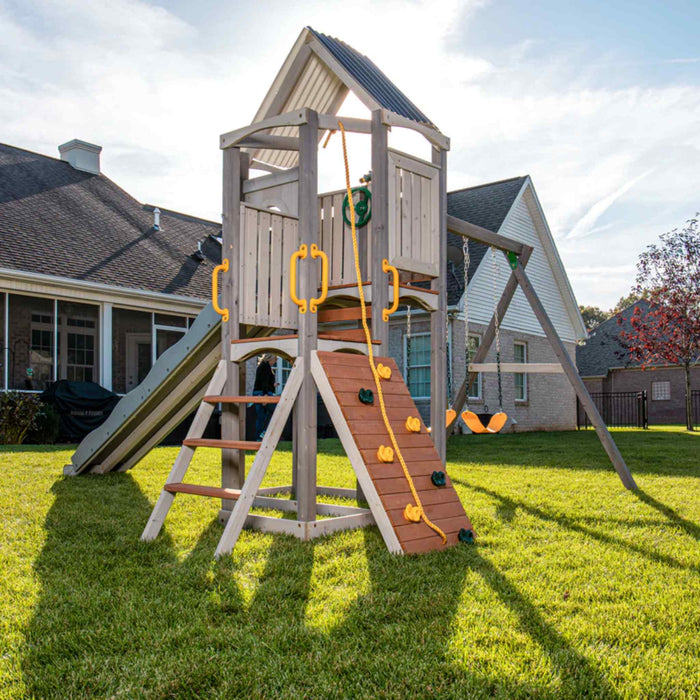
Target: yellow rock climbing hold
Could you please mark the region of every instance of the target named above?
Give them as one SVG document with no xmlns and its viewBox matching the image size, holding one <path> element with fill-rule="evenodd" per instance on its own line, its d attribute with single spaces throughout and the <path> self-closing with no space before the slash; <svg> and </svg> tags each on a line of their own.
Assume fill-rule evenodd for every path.
<svg viewBox="0 0 700 700">
<path fill-rule="evenodd" d="M 403 514 L 405 519 L 410 522 L 419 522 L 421 519 L 421 509 L 418 505 L 410 504 L 410 503 L 406 505 Z"/>
<path fill-rule="evenodd" d="M 378 374 L 381 379 L 388 380 L 391 378 L 392 372 L 390 368 L 386 366 L 381 363 L 379 363 L 376 368 Z"/>
<path fill-rule="evenodd" d="M 421 431 L 421 423 L 419 418 L 411 416 L 406 418 L 405 427 L 409 432 L 418 433 Z"/>
<path fill-rule="evenodd" d="M 380 445 L 377 451 L 377 457 L 380 462 L 385 463 L 392 463 L 394 460 L 394 450 L 388 446 Z"/>
</svg>

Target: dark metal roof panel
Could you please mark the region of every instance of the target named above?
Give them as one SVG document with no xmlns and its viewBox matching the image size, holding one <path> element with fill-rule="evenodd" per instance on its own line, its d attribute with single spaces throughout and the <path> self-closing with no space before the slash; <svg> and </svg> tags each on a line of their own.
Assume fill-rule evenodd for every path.
<svg viewBox="0 0 700 700">
<path fill-rule="evenodd" d="M 395 86 L 388 78 L 371 60 L 340 40 L 321 33 L 306 27 L 314 35 L 333 56 L 382 107 L 414 121 L 434 126 L 424 113 Z"/>
</svg>

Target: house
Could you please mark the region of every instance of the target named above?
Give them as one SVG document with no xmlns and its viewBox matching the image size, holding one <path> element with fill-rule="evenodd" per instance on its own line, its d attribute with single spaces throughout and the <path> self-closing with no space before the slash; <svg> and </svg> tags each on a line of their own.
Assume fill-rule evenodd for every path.
<svg viewBox="0 0 700 700">
<path fill-rule="evenodd" d="M 640 363 L 632 360 L 621 334 L 632 330 L 630 319 L 637 306 L 644 313 L 650 308 L 647 300 L 641 300 L 624 309 L 599 325 L 592 331 L 585 343 L 577 348 L 576 359 L 579 372 L 590 393 L 600 396 L 609 396 L 624 392 L 646 392 L 649 424 L 684 424 L 686 420 L 685 409 L 685 372 L 683 367 L 678 365 L 653 364 L 645 367 Z M 691 368 L 691 391 L 700 395 L 700 365 Z"/>
<path fill-rule="evenodd" d="M 59 159 L 0 144 L 0 241 L 0 344 L 2 351 L 1 389 L 42 390 L 47 382 L 60 379 L 91 380 L 122 394 L 137 386 L 159 356 L 181 338 L 210 297 L 212 266 L 220 261 L 220 224 L 139 203 L 100 171 L 100 147 L 75 140 L 61 146 Z M 448 212 L 456 217 L 536 246 L 527 269 L 559 334 L 573 355 L 576 342 L 585 333 L 578 308 L 530 178 L 525 176 L 456 191 L 448 194 Z M 574 391 L 562 375 L 509 374 L 503 376 L 503 407 L 515 421 L 515 429 L 562 429 L 575 427 Z M 502 360 L 509 362 L 556 362 L 554 355 L 520 290 L 501 324 Z M 427 315 L 413 311 L 411 355 L 407 356 L 406 312 L 396 314 L 390 329 L 390 351 L 409 378 L 418 405 L 427 417 L 430 372 L 425 361 L 429 322 Z M 449 362 L 448 393 L 454 394 L 465 375 L 464 338 L 464 282 L 461 238 L 449 233 L 448 250 Z M 469 333 L 474 350 L 492 314 L 494 262 L 485 246 L 469 242 Z M 495 410 L 498 404 L 496 375 L 481 375 L 473 387 L 470 403 L 476 410 Z M 501 254 L 495 260 L 498 295 L 509 273 Z M 278 381 L 282 387 L 289 368 L 281 359 L 277 365 Z M 494 348 L 488 361 L 496 361 Z"/>
<path fill-rule="evenodd" d="M 59 147 L 60 160 L 0 143 L 0 308 L 0 389 L 42 390 L 47 382 L 59 379 L 94 381 L 121 394 L 140 383 L 156 358 L 183 336 L 210 296 L 211 264 L 220 260 L 220 224 L 139 203 L 100 171 L 100 147 L 75 139 Z"/>
</svg>

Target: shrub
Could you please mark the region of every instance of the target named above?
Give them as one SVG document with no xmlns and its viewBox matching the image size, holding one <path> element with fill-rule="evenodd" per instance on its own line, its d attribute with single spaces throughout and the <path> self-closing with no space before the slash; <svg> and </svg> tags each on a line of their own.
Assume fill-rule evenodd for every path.
<svg viewBox="0 0 700 700">
<path fill-rule="evenodd" d="M 35 419 L 34 424 L 27 434 L 25 440 L 25 444 L 45 445 L 50 444 L 54 444 L 58 441 L 60 433 L 60 416 L 52 405 L 45 403 L 41 403 L 40 409 Z"/>
<path fill-rule="evenodd" d="M 29 431 L 34 425 L 42 405 L 37 395 L 17 392 L 0 393 L 0 444 L 21 444 Z"/>
</svg>

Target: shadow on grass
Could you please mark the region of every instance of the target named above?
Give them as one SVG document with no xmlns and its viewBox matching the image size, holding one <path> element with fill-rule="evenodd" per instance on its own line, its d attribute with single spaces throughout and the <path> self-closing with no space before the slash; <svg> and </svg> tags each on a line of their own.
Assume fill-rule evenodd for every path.
<svg viewBox="0 0 700 700">
<path fill-rule="evenodd" d="M 681 516 L 672 508 L 652 497 L 642 489 L 638 489 L 635 495 L 644 503 L 651 507 L 667 518 L 670 522 L 679 527 L 696 540 L 700 540 L 700 526 L 697 524 Z"/>
<path fill-rule="evenodd" d="M 188 554 L 179 556 L 166 528 L 154 543 L 143 544 L 138 539 L 153 507 L 129 474 L 63 479 L 52 488 L 56 498 L 45 520 L 46 541 L 34 567 L 41 583 L 40 598 L 28 630 L 24 671 L 28 695 L 39 697 L 82 697 L 124 695 L 130 697 L 330 697 L 417 696 L 450 697 L 506 695 L 510 697 L 544 695 L 615 697 L 616 693 L 596 667 L 549 624 L 535 606 L 476 546 L 456 548 L 418 557 L 396 557 L 388 553 L 376 528 L 363 530 L 364 552 L 357 552 L 357 537 L 346 534 L 306 543 L 284 536 L 245 536 L 239 546 L 243 554 L 214 563 L 211 558 L 222 528 L 213 519 Z M 531 638 L 549 660 L 555 679 L 545 679 L 538 694 L 534 679 L 504 679 L 498 668 L 474 671 L 471 648 L 454 649 L 454 637 L 460 608 L 484 604 L 468 594 L 476 573 L 517 620 L 517 627 Z M 315 595 L 331 594 L 340 586 L 345 588 L 327 603 L 342 607 L 331 627 L 313 626 L 308 608 Z M 365 583 L 353 582 L 354 566 L 366 556 L 368 579 Z M 318 566 L 331 571 L 321 578 L 313 576 Z"/>
<path fill-rule="evenodd" d="M 574 519 L 561 514 L 549 512 L 541 508 L 530 505 L 523 501 L 513 499 L 494 490 L 452 477 L 452 482 L 492 497 L 497 503 L 496 515 L 506 522 L 512 522 L 518 509 L 528 514 L 572 531 L 577 532 L 598 541 L 620 547 L 655 562 L 661 563 L 670 567 L 685 570 L 695 570 L 700 572 L 700 568 L 688 565 L 670 556 L 646 548 L 627 540 L 609 535 L 582 524 Z M 658 509 L 668 515 L 662 508 L 666 509 L 675 515 L 682 527 L 698 528 L 693 523 L 684 520 L 668 507 L 651 499 L 654 504 L 658 504 Z M 639 494 L 640 500 L 647 502 L 648 496 Z M 650 503 L 653 507 L 657 506 Z"/>
<path fill-rule="evenodd" d="M 477 464 L 515 466 L 519 468 L 533 467 L 598 471 L 602 470 L 613 472 L 613 468 L 595 432 L 591 431 L 571 431 L 567 432 L 539 432 L 491 435 L 460 435 L 451 437 L 448 441 L 447 461 Z M 612 437 L 617 444 L 633 475 L 649 474 L 654 475 L 700 477 L 700 466 L 697 459 L 698 438 L 688 433 L 638 430 L 612 431 Z M 664 454 L 664 459 L 659 461 L 658 454 Z"/>
</svg>

